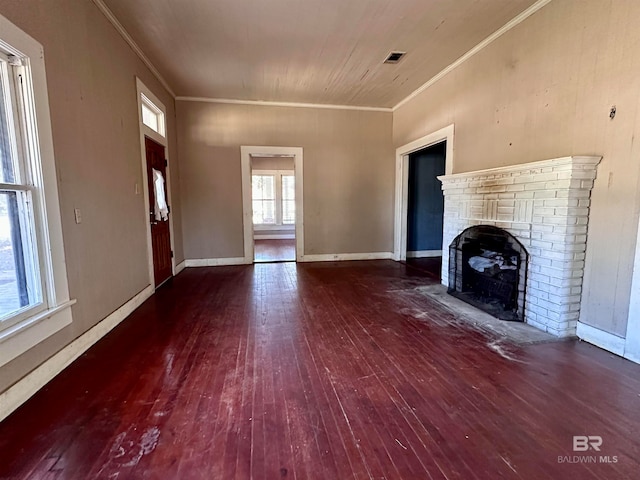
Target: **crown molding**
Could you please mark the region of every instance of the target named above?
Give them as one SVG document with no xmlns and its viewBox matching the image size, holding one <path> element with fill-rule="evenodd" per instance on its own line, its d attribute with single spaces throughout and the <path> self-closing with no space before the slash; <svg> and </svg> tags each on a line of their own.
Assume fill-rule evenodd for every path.
<svg viewBox="0 0 640 480">
<path fill-rule="evenodd" d="M 369 111 L 386 112 L 393 112 L 392 108 L 384 107 L 353 106 L 347 105 L 320 104 L 306 103 L 284 102 L 260 101 L 228 99 L 201 97 L 177 96 L 175 101 L 197 102 L 244 105 L 265 106 L 304 108 L 347 110 Z"/>
<path fill-rule="evenodd" d="M 522 12 L 466 53 L 441 71 L 425 83 L 402 100 L 392 108 L 393 112 L 423 92 L 453 70 L 489 45 L 494 41 L 529 17 L 548 4 L 552 0 L 539 0 Z"/>
<path fill-rule="evenodd" d="M 152 73 L 174 99 L 176 98 L 176 94 L 168 83 L 149 59 L 109 8 L 102 0 L 92 0 L 93 2 L 108 20 L 140 59 L 149 69 Z"/>
</svg>

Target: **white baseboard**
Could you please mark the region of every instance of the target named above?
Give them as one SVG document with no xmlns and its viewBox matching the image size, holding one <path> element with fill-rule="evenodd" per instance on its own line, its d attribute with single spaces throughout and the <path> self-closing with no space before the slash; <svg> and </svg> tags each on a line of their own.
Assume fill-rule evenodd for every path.
<svg viewBox="0 0 640 480">
<path fill-rule="evenodd" d="M 187 262 L 183 261 L 182 262 L 175 266 L 175 274 L 176 276 L 183 271 L 186 267 L 186 263 Z"/>
<path fill-rule="evenodd" d="M 337 261 L 369 260 L 392 259 L 393 254 L 390 252 L 376 252 L 372 253 L 356 253 L 334 254 L 304 255 L 297 261 L 306 262 L 314 262 Z"/>
<path fill-rule="evenodd" d="M 442 250 L 426 250 L 422 251 L 407 251 L 406 253 L 406 257 L 409 258 L 425 258 L 442 256 Z"/>
<path fill-rule="evenodd" d="M 57 353 L 0 395 L 0 421 L 9 415 L 75 360 L 126 318 L 147 299 L 154 293 L 152 287 L 148 286 L 115 311 Z"/>
<path fill-rule="evenodd" d="M 294 233 L 282 234 L 268 234 L 264 233 L 266 234 L 255 234 L 254 236 L 254 240 L 259 240 L 280 239 L 295 239 L 295 235 Z"/>
<path fill-rule="evenodd" d="M 625 347 L 625 349 L 624 358 L 625 358 L 635 363 L 636 363 L 640 364 L 640 354 L 639 354 L 635 352 L 628 351 L 628 347 Z"/>
<path fill-rule="evenodd" d="M 223 258 L 201 259 L 189 259 L 185 260 L 185 265 L 187 268 L 194 267 L 202 267 L 221 266 L 240 265 L 247 264 L 244 257 L 231 257 L 229 258 Z"/>
<path fill-rule="evenodd" d="M 623 357 L 624 354 L 625 346 L 625 339 L 616 335 L 604 331 L 581 322 L 577 322 L 576 334 L 580 339 Z"/>
</svg>

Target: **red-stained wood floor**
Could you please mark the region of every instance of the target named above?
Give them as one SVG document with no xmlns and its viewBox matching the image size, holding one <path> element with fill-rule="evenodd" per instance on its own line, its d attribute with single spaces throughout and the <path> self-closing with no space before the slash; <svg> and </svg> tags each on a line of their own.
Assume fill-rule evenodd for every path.
<svg viewBox="0 0 640 480">
<path fill-rule="evenodd" d="M 523 346 L 500 343 L 455 318 L 451 312 L 420 294 L 416 287 L 437 281 L 427 272 L 389 261 L 311 264 L 284 263 L 185 270 L 0 425 L 0 478 L 21 479 L 454 479 L 638 479 L 640 470 L 640 367 L 585 343 L 570 341 Z M 602 436 L 601 452 L 573 452 L 574 435 Z"/>
<path fill-rule="evenodd" d="M 295 244 L 295 239 L 256 239 L 254 242 L 254 258 L 255 262 L 295 261 L 296 257 Z"/>
<path fill-rule="evenodd" d="M 441 278 L 441 274 L 442 256 L 436 257 L 412 258 L 406 259 L 406 264 L 414 268 L 415 269 L 420 270 L 427 274 L 439 282 Z"/>
</svg>

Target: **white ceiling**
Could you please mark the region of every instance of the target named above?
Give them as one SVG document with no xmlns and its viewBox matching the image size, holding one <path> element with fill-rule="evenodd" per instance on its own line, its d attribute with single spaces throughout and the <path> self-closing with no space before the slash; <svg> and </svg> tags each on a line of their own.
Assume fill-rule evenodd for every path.
<svg viewBox="0 0 640 480">
<path fill-rule="evenodd" d="M 531 5 L 535 0 L 112 0 L 103 1 L 179 96 L 378 107 L 392 107 L 457 59 Z M 392 49 L 409 52 L 399 64 L 391 65 L 381 63 Z"/>
</svg>

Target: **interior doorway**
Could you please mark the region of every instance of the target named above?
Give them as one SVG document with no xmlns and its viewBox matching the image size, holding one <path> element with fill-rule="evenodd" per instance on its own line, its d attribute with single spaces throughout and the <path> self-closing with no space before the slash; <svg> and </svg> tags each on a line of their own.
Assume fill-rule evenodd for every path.
<svg viewBox="0 0 640 480">
<path fill-rule="evenodd" d="M 410 258 L 412 262 L 425 264 L 430 271 L 436 270 L 441 262 L 437 251 L 442 249 L 442 233 L 440 233 L 440 249 L 427 246 L 409 246 L 408 232 L 409 224 L 409 189 L 410 163 L 417 162 L 422 154 L 430 155 L 437 150 L 439 157 L 444 150 L 444 170 L 439 170 L 445 175 L 453 174 L 454 132 L 454 124 L 450 125 L 404 145 L 396 149 L 396 178 L 395 201 L 394 238 L 393 259 L 397 261 L 405 261 Z M 436 176 L 436 169 L 428 175 L 436 184 L 432 184 L 432 192 L 435 196 L 435 186 L 441 190 L 441 185 Z M 442 269 L 446 267 L 441 265 L 437 277 L 441 279 Z M 429 147 L 435 147 L 432 153 Z M 418 155 L 412 157 L 414 153 Z"/>
<path fill-rule="evenodd" d="M 244 263 L 284 261 L 302 261 L 304 255 L 303 194 L 303 149 L 299 147 L 241 146 L 241 159 L 243 203 Z"/>
<path fill-rule="evenodd" d="M 252 215 L 254 250 L 254 263 L 295 261 L 295 158 L 291 156 L 263 156 L 251 155 L 251 177 Z"/>
<path fill-rule="evenodd" d="M 408 165 L 407 216 L 406 253 L 406 262 L 411 265 L 423 270 L 427 270 L 435 275 L 440 276 L 442 256 L 444 201 L 441 185 L 437 177 L 445 174 L 446 152 L 446 141 L 427 147 L 409 154 Z"/>
<path fill-rule="evenodd" d="M 173 253 L 171 247 L 171 242 L 169 218 L 169 207 L 167 202 L 166 173 L 167 162 L 165 158 L 165 147 L 145 136 L 145 143 L 147 174 L 147 180 L 149 195 L 149 217 L 151 236 L 153 263 L 154 284 L 157 287 L 172 277 L 172 263 Z"/>
</svg>

